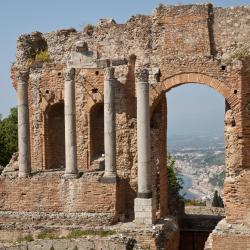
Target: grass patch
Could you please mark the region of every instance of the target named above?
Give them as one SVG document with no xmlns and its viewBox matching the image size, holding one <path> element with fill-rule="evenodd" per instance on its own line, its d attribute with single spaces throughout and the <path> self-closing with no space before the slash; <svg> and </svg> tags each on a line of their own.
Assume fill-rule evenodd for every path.
<svg viewBox="0 0 250 250">
<path fill-rule="evenodd" d="M 40 232 L 37 236 L 37 239 L 58 239 L 59 237 L 59 236 L 56 232 L 46 231 L 42 231 L 44 232 Z"/>
<path fill-rule="evenodd" d="M 52 61 L 49 55 L 49 53 L 47 49 L 45 50 L 43 50 L 36 52 L 35 57 L 35 61 L 46 62 L 50 62 Z"/>
<path fill-rule="evenodd" d="M 85 33 L 86 32 L 90 37 L 93 33 L 95 28 L 95 26 L 91 24 L 87 24 L 83 29 Z"/>
<path fill-rule="evenodd" d="M 234 58 L 240 60 L 244 58 L 245 57 L 249 56 L 249 51 L 247 47 L 242 47 L 244 46 L 240 47 L 234 52 L 233 57 Z"/>
<path fill-rule="evenodd" d="M 162 3 L 160 3 L 157 8 L 159 10 L 163 10 L 165 7 L 166 6 Z"/>
<path fill-rule="evenodd" d="M 94 236 L 107 237 L 112 235 L 115 234 L 115 231 L 107 230 L 101 230 L 97 231 L 93 230 L 75 230 L 71 232 L 66 236 L 65 237 L 66 239 L 79 238 L 85 236 Z"/>
<path fill-rule="evenodd" d="M 17 240 L 18 243 L 25 242 L 29 242 L 34 241 L 34 239 L 32 235 L 30 234 L 23 236 L 19 236 Z"/>
<path fill-rule="evenodd" d="M 206 202 L 199 201 L 197 200 L 192 200 L 186 199 L 184 200 L 185 204 L 185 205 L 190 206 L 206 206 Z"/>
</svg>

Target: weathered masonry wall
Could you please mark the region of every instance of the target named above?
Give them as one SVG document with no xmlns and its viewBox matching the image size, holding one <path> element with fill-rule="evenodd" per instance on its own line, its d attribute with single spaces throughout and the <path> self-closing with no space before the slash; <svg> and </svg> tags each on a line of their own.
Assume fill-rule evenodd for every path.
<svg viewBox="0 0 250 250">
<path fill-rule="evenodd" d="M 222 95 L 226 101 L 225 124 L 225 147 L 226 177 L 224 186 L 226 222 L 233 224 L 244 224 L 249 230 L 250 222 L 250 198 L 248 190 L 250 190 L 250 118 L 250 72 L 249 67 L 250 7 L 216 8 L 209 4 L 204 5 L 160 6 L 149 16 L 140 15 L 131 17 L 125 24 L 117 24 L 112 20 L 101 20 L 96 26 L 80 31 L 72 29 L 57 31 L 43 34 L 38 32 L 20 36 L 18 40 L 16 61 L 12 68 L 13 86 L 17 87 L 19 72 L 24 69 L 29 72 L 28 88 L 31 143 L 31 160 L 32 176 L 26 180 L 12 179 L 2 176 L 0 180 L 0 193 L 3 198 L 0 206 L 1 210 L 30 211 L 58 211 L 71 212 L 92 211 L 96 213 L 109 212 L 115 215 L 122 214 L 130 221 L 134 218 L 134 201 L 137 191 L 137 124 L 137 117 L 136 69 L 145 68 L 149 73 L 150 121 L 151 141 L 152 193 L 156 204 L 158 218 L 169 216 L 171 204 L 167 204 L 167 200 L 166 145 L 167 109 L 165 97 L 166 92 L 182 84 L 195 83 L 209 86 Z M 75 65 L 78 57 L 84 60 L 77 63 L 84 66 L 76 68 L 74 79 L 75 99 L 77 167 L 82 177 L 74 180 L 62 180 L 55 170 L 65 169 L 63 136 L 61 136 L 64 126 L 62 106 L 65 101 L 64 85 L 65 77 L 63 73 L 67 67 Z M 88 172 L 103 171 L 103 155 L 104 151 L 103 116 L 105 66 L 115 68 L 114 95 L 116 138 L 116 159 L 117 183 L 103 183 L 100 177 L 87 178 Z M 48 57 L 44 60 L 35 60 L 36 53 L 48 50 Z M 35 173 L 49 170 L 50 174 Z M 83 51 L 78 50 L 81 42 Z"/>
<path fill-rule="evenodd" d="M 8 178 L 9 177 L 1 178 L 0 185 L 0 196 L 1 198 L 0 211 L 19 211 L 28 212 L 32 211 L 37 212 L 51 212 L 55 211 L 60 212 L 68 212 L 73 213 L 77 212 L 98 213 L 111 213 L 114 217 L 118 208 L 116 205 L 116 195 L 118 195 L 118 190 L 115 184 L 105 184 L 100 182 L 100 176 L 96 175 L 92 175 L 82 176 L 81 178 L 70 180 L 65 180 L 61 178 L 62 173 L 47 173 L 34 176 L 28 179 Z"/>
</svg>

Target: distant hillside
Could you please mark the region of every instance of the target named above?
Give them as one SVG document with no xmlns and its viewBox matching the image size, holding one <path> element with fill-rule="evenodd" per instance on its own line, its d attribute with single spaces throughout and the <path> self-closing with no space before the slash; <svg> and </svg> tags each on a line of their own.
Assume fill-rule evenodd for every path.
<svg viewBox="0 0 250 250">
<path fill-rule="evenodd" d="M 168 152 L 174 156 L 176 160 L 175 167 L 175 173 L 184 180 L 182 194 L 187 199 L 209 200 L 213 197 L 214 190 L 218 190 L 223 197 L 222 189 L 225 176 L 225 167 L 224 138 L 223 136 L 206 135 L 199 136 L 199 135 L 180 135 L 176 136 L 170 136 L 168 139 Z"/>
</svg>

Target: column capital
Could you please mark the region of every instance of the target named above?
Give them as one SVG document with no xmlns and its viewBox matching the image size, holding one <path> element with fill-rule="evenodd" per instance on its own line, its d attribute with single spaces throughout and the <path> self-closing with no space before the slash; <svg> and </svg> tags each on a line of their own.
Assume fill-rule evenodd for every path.
<svg viewBox="0 0 250 250">
<path fill-rule="evenodd" d="M 139 82 L 148 82 L 149 77 L 149 73 L 147 69 L 145 68 L 137 68 L 135 74 L 136 80 Z"/>
<path fill-rule="evenodd" d="M 75 75 L 75 68 L 72 67 L 64 69 L 64 77 L 66 81 L 70 81 L 74 79 Z"/>
<path fill-rule="evenodd" d="M 27 82 L 29 78 L 29 70 L 19 70 L 18 72 L 17 70 L 16 77 L 18 81 Z"/>
<path fill-rule="evenodd" d="M 104 74 L 105 80 L 114 79 L 114 74 L 115 70 L 114 67 L 108 67 L 104 68 Z"/>
</svg>

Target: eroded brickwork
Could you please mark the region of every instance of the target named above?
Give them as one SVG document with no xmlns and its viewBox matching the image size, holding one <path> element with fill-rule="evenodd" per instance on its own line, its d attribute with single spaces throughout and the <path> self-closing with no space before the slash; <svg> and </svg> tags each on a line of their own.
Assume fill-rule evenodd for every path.
<svg viewBox="0 0 250 250">
<path fill-rule="evenodd" d="M 157 202 L 158 216 L 168 216 L 166 160 L 166 130 L 167 126 L 165 93 L 171 89 L 185 83 L 198 83 L 211 87 L 225 98 L 227 105 L 225 117 L 225 151 L 226 159 L 225 206 L 226 220 L 230 223 L 242 223 L 250 227 L 250 198 L 249 194 L 250 144 L 250 94 L 249 85 L 250 77 L 249 62 L 250 12 L 249 7 L 224 8 L 215 8 L 210 4 L 202 5 L 170 6 L 156 8 L 151 16 L 138 15 L 130 18 L 126 24 L 119 24 L 104 20 L 88 31 L 78 32 L 74 29 L 62 30 L 44 34 L 37 32 L 22 36 L 18 39 L 16 61 L 12 68 L 13 86 L 17 84 L 16 73 L 23 68 L 29 68 L 29 104 L 31 139 L 31 149 L 32 171 L 42 171 L 46 169 L 63 167 L 63 145 L 49 133 L 54 130 L 61 131 L 63 124 L 58 125 L 54 120 L 50 126 L 50 110 L 64 101 L 64 80 L 63 71 L 70 60 L 72 53 L 76 53 L 76 43 L 80 41 L 85 43 L 89 67 L 76 69 L 75 82 L 77 165 L 80 172 L 87 172 L 102 168 L 100 158 L 103 152 L 102 115 L 98 112 L 102 109 L 104 76 L 103 67 L 94 63 L 89 59 L 103 60 L 108 58 L 115 69 L 116 146 L 117 162 L 116 168 L 120 182 L 115 184 L 103 184 L 98 180 L 77 179 L 69 182 L 61 180 L 57 175 L 49 177 L 37 177 L 33 175 L 30 179 L 22 180 L 1 178 L 0 191 L 3 198 L 1 209 L 33 211 L 38 208 L 42 211 L 88 211 L 95 207 L 94 212 L 113 211 L 124 214 L 127 219 L 133 219 L 133 204 L 137 189 L 137 158 L 135 69 L 139 67 L 147 68 L 149 72 L 151 121 L 151 142 L 153 186 L 153 194 Z M 35 61 L 35 51 L 48 49 L 50 62 Z M 52 120 L 57 118 L 53 115 Z"/>
<path fill-rule="evenodd" d="M 27 179 L 11 178 L 6 177 L 1 179 L 0 186 L 1 184 L 1 203 L 0 207 L 1 211 L 19 211 L 28 212 L 32 211 L 37 212 L 51 212 L 55 211 L 60 212 L 71 212 L 108 213 L 115 214 L 116 208 L 116 196 L 118 191 L 115 184 L 104 184 L 99 181 L 100 175 L 97 174 L 93 175 L 89 174 L 75 180 L 65 180 L 61 178 L 62 173 L 49 173 L 45 174 L 41 173 L 34 176 L 28 180 Z"/>
</svg>

